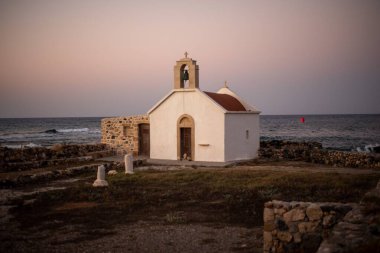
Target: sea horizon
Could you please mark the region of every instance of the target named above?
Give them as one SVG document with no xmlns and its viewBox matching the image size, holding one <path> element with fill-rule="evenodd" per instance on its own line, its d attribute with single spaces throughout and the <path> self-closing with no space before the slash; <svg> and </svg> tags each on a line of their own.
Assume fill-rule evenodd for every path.
<svg viewBox="0 0 380 253">
<path fill-rule="evenodd" d="M 302 142 L 319 142 L 326 148 L 339 150 L 352 151 L 362 151 L 371 146 L 380 145 L 380 114 L 296 114 L 292 115 L 260 115 L 260 141 L 283 140 Z M 105 116 L 103 117 L 46 117 L 24 118 L 0 118 L 0 145 L 14 148 L 18 148 L 24 146 L 42 146 L 46 147 L 58 144 L 78 144 L 101 143 L 101 119 L 114 116 Z M 118 117 L 129 117 L 127 116 L 115 116 Z"/>
<path fill-rule="evenodd" d="M 132 114 L 124 115 L 104 116 L 46 116 L 26 117 L 0 117 L 0 119 L 48 119 L 69 118 L 102 118 L 123 117 L 127 117 L 137 115 L 142 115 L 145 113 L 140 113 L 142 114 Z M 379 113 L 335 113 L 315 114 L 301 114 L 295 113 L 297 114 L 264 114 L 260 113 L 260 116 L 322 116 L 343 115 L 347 116 L 352 115 L 380 115 L 380 111 Z"/>
</svg>

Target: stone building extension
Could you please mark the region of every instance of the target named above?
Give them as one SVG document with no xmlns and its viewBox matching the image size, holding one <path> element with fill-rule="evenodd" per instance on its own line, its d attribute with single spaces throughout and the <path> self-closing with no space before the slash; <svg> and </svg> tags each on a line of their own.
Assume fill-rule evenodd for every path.
<svg viewBox="0 0 380 253">
<path fill-rule="evenodd" d="M 148 115 L 139 115 L 135 116 L 107 118 L 102 119 L 101 124 L 101 130 L 102 136 L 101 143 L 105 144 L 109 147 L 115 150 L 119 153 L 131 153 L 135 156 L 141 155 L 141 139 L 139 137 L 141 126 L 149 126 L 149 120 Z"/>
</svg>

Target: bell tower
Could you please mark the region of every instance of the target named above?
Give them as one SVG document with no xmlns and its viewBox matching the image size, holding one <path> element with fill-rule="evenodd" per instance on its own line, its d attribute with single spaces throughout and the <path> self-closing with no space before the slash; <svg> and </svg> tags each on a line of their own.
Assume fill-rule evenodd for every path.
<svg viewBox="0 0 380 253">
<path fill-rule="evenodd" d="M 190 89 L 199 88 L 199 67 L 200 66 L 196 65 L 196 61 L 190 58 L 188 58 L 188 54 L 189 53 L 185 52 L 185 58 L 183 58 L 176 62 L 176 64 L 174 67 L 174 89 L 188 88 Z"/>
</svg>

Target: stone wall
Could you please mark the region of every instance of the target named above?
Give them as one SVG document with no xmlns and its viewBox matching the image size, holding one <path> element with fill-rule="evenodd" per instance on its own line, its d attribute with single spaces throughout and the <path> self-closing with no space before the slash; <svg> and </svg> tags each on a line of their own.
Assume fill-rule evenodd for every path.
<svg viewBox="0 0 380 253">
<path fill-rule="evenodd" d="M 316 252 L 323 239 L 327 238 L 335 224 L 343 218 L 357 204 L 325 203 L 295 202 L 285 202 L 276 200 L 265 203 L 264 214 L 264 246 L 263 248 L 265 253 L 292 252 Z"/>
<path fill-rule="evenodd" d="M 122 117 L 110 118 L 106 118 L 102 119 L 101 123 L 101 127 L 102 137 L 101 142 L 116 150 L 121 153 L 133 153 L 134 157 L 138 155 L 139 147 L 139 134 L 138 132 L 139 128 L 139 124 L 145 123 L 149 124 L 149 120 L 148 115 L 136 115 L 138 116 Z"/>
<path fill-rule="evenodd" d="M 311 142 L 302 142 L 280 141 L 275 140 L 273 141 L 264 141 L 260 142 L 259 156 L 262 158 L 266 158 L 280 160 L 297 160 L 340 167 L 380 168 L 380 156 L 377 154 L 373 154 L 354 152 L 338 151 L 323 149 L 321 143 Z"/>
<path fill-rule="evenodd" d="M 57 144 L 49 148 L 39 147 L 13 149 L 5 147 L 0 147 L 0 171 L 2 172 L 18 170 L 25 170 L 42 167 L 64 164 L 70 162 L 82 161 L 87 159 L 85 156 L 92 158 L 96 158 L 110 155 L 110 150 L 108 150 L 106 145 L 102 144 L 71 145 L 65 145 Z"/>
<path fill-rule="evenodd" d="M 264 242 L 263 249 L 264 253 L 278 253 L 282 252 L 295 253 L 351 253 L 380 252 L 380 180 L 375 188 L 364 195 L 360 203 L 352 203 L 348 204 L 336 203 L 285 202 L 275 200 L 265 203 L 264 210 L 264 229 L 263 236 Z"/>
</svg>

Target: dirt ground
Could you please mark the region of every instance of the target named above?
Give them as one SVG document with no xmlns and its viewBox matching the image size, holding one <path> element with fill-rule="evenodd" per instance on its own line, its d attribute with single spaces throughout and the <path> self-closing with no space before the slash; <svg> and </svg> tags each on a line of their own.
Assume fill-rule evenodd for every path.
<svg viewBox="0 0 380 253">
<path fill-rule="evenodd" d="M 198 252 L 262 252 L 262 219 L 263 203 L 272 199 L 308 201 L 325 201 L 356 202 L 360 200 L 364 193 L 375 186 L 380 177 L 380 171 L 356 169 L 336 168 L 297 162 L 270 162 L 266 161 L 240 165 L 230 168 L 193 168 L 154 166 L 137 168 L 135 174 L 126 176 L 122 171 L 115 176 L 107 176 L 110 187 L 106 188 L 93 188 L 92 183 L 95 179 L 95 173 L 83 175 L 74 179 L 51 182 L 33 186 L 1 190 L 0 235 L 0 252 Z"/>
</svg>

